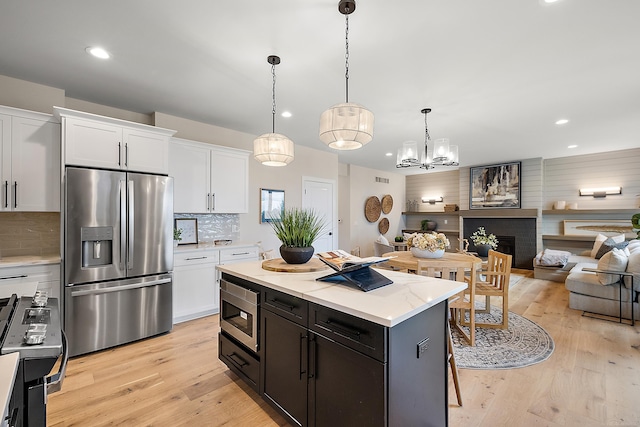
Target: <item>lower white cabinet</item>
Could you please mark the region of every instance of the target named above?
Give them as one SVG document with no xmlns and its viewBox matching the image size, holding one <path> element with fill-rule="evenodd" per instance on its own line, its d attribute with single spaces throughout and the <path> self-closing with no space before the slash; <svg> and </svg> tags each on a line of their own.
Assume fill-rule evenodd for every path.
<svg viewBox="0 0 640 427">
<path fill-rule="evenodd" d="M 60 298 L 60 264 L 41 264 L 39 265 L 28 265 L 17 267 L 0 268 L 0 298 L 5 298 L 14 293 L 19 296 L 33 296 L 35 290 L 47 291 L 49 297 Z"/>
<path fill-rule="evenodd" d="M 220 248 L 186 250 L 178 249 L 174 254 L 173 289 L 173 324 L 179 323 L 216 313 L 220 311 L 219 295 L 219 286 L 220 274 L 216 267 L 217 265 L 238 262 L 258 260 L 258 247 L 254 245 Z"/>
<path fill-rule="evenodd" d="M 173 320 L 174 324 L 219 312 L 218 293 L 215 288 L 216 282 L 216 268 L 219 258 L 219 250 L 201 250 L 174 254 L 173 289 Z"/>
</svg>

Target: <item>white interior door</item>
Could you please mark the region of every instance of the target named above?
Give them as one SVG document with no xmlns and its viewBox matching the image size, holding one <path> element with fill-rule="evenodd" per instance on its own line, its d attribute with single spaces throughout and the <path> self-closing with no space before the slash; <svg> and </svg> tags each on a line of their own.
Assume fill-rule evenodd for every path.
<svg viewBox="0 0 640 427">
<path fill-rule="evenodd" d="M 317 178 L 303 177 L 303 192 L 302 207 L 306 209 L 312 209 L 325 219 L 325 228 L 323 233 L 313 244 L 316 253 L 336 249 L 338 240 L 336 221 L 337 217 L 335 191 L 335 182 L 332 180 L 326 180 Z"/>
</svg>

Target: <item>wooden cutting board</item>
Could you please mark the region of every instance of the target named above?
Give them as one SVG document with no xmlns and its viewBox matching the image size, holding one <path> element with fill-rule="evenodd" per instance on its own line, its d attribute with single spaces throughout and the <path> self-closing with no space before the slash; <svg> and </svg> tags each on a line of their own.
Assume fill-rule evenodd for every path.
<svg viewBox="0 0 640 427">
<path fill-rule="evenodd" d="M 271 259 L 263 261 L 262 268 L 266 270 L 278 272 L 290 272 L 294 273 L 311 272 L 319 271 L 330 268 L 316 258 L 312 258 L 306 264 L 288 264 L 281 258 L 276 259 Z"/>
</svg>

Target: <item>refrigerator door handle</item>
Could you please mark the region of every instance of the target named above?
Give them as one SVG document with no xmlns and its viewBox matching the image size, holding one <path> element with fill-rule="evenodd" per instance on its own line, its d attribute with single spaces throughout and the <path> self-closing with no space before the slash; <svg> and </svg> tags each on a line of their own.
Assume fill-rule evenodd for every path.
<svg viewBox="0 0 640 427">
<path fill-rule="evenodd" d="M 161 279 L 145 282 L 141 282 L 125 285 L 115 286 L 104 288 L 93 289 L 72 291 L 70 296 L 74 297 L 86 295 L 101 294 L 141 288 L 170 283 L 172 279 L 170 278 Z"/>
<path fill-rule="evenodd" d="M 128 184 L 128 225 L 127 254 L 127 269 L 132 269 L 134 262 L 133 250 L 134 240 L 134 214 L 135 210 L 134 201 L 134 181 L 129 179 Z"/>
<path fill-rule="evenodd" d="M 120 180 L 119 184 L 120 188 L 120 254 L 119 269 L 124 272 L 125 269 L 126 247 L 126 186 L 124 180 Z"/>
</svg>

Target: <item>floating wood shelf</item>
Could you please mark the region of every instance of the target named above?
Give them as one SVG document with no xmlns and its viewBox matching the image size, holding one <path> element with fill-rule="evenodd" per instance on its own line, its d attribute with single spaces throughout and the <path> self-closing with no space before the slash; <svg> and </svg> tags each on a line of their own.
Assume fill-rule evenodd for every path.
<svg viewBox="0 0 640 427">
<path fill-rule="evenodd" d="M 635 209 L 580 209 L 570 210 L 572 209 L 564 210 L 543 210 L 541 214 L 545 215 L 596 215 L 609 214 L 622 215 L 626 214 L 631 215 L 640 212 L 640 208 Z"/>
</svg>

